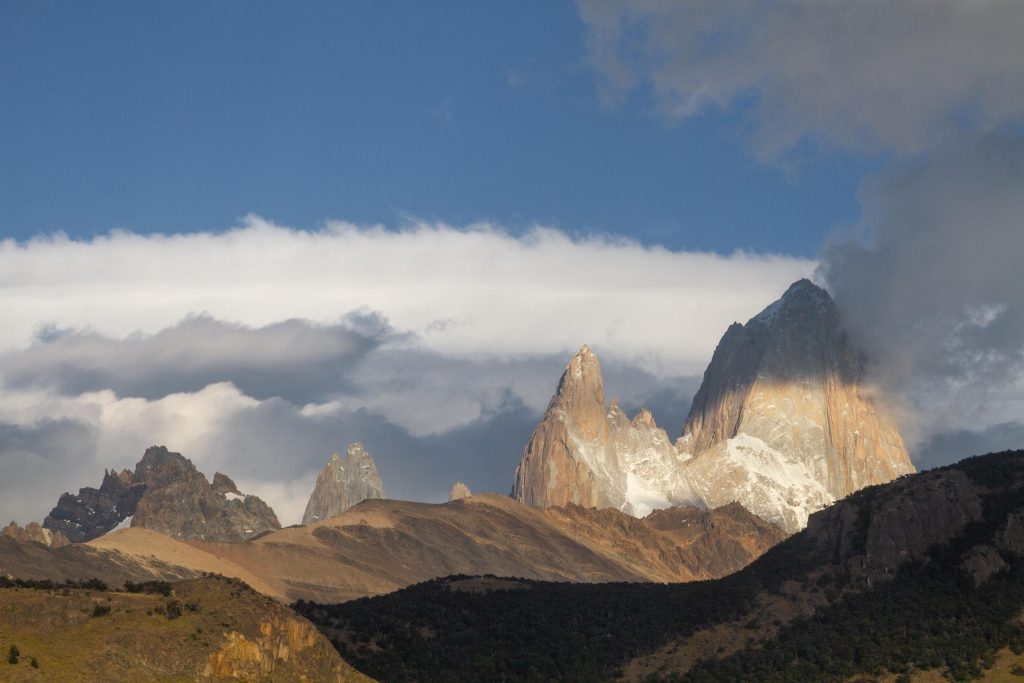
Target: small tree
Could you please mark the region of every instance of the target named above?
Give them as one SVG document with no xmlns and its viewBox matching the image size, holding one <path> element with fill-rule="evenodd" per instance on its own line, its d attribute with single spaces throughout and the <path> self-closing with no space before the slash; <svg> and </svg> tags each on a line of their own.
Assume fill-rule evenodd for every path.
<svg viewBox="0 0 1024 683">
<path fill-rule="evenodd" d="M 30 661 L 30 664 L 32 668 L 36 668 L 37 669 L 39 668 L 39 664 L 36 658 L 32 657 Z"/>
<path fill-rule="evenodd" d="M 20 656 L 20 652 L 17 646 L 12 644 L 9 650 L 8 659 L 8 663 L 13 665 L 18 663 Z"/>
</svg>

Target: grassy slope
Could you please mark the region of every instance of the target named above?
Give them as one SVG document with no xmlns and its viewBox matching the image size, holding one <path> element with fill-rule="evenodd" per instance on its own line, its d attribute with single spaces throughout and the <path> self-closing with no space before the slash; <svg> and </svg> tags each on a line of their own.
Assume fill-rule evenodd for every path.
<svg viewBox="0 0 1024 683">
<path fill-rule="evenodd" d="M 220 655 L 221 673 L 234 666 L 236 672 L 253 674 L 252 680 L 369 681 L 346 665 L 323 639 L 314 638 L 303 628 L 309 626 L 280 604 L 253 591 L 239 582 L 214 577 L 177 583 L 171 596 L 80 590 L 0 589 L 0 681 L 195 681 L 215 656 Z M 12 643 L 21 651 L 19 664 L 8 664 L 7 654 Z M 288 649 L 288 661 L 266 653 L 267 646 Z M 37 659 L 38 668 L 31 667 L 31 658 Z M 215 675 L 209 680 L 229 680 Z"/>
</svg>

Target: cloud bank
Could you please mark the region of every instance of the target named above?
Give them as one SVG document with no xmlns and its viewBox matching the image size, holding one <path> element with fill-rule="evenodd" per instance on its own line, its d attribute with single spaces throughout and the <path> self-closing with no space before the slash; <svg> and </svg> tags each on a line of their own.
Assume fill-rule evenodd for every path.
<svg viewBox="0 0 1024 683">
<path fill-rule="evenodd" d="M 145 236 L 119 232 L 85 242 L 59 238 L 0 243 L 0 302 L 7 322 L 0 332 L 0 348 L 24 347 L 44 326 L 87 330 L 120 338 L 137 332 L 153 334 L 199 312 L 230 323 L 261 326 L 295 318 L 333 325 L 345 314 L 364 308 L 383 315 L 395 329 L 415 334 L 421 347 L 452 356 L 496 356 L 571 350 L 584 341 L 676 371 L 700 371 L 724 325 L 757 312 L 788 283 L 814 270 L 811 261 L 783 256 L 676 252 L 609 237 L 573 238 L 558 230 L 538 228 L 517 237 L 485 223 L 464 228 L 418 223 L 397 231 L 334 222 L 317 231 L 292 230 L 251 216 L 239 227 L 225 232 Z"/>
<path fill-rule="evenodd" d="M 494 226 L 410 225 L 398 230 L 332 223 L 317 231 L 294 230 L 250 216 L 237 228 L 221 233 L 143 236 L 119 231 L 87 242 L 58 237 L 0 244 L 0 304 L 7 312 L 0 342 L 0 470 L 13 473 L 0 484 L 0 518 L 42 519 L 62 491 L 97 484 L 103 467 L 131 467 L 148 445 L 163 444 L 190 457 L 208 476 L 220 469 L 269 501 L 285 523 L 298 521 L 317 472 L 331 453 L 358 439 L 377 458 L 388 495 L 415 500 L 442 500 L 456 478 L 478 490 L 508 491 L 515 464 L 571 353 L 586 341 L 602 355 L 608 393 L 632 411 L 646 404 L 673 434 L 679 430 L 705 364 L 728 323 L 746 319 L 816 267 L 812 261 L 781 256 L 676 252 L 611 238 L 575 238 L 544 228 L 516 237 Z"/>
</svg>

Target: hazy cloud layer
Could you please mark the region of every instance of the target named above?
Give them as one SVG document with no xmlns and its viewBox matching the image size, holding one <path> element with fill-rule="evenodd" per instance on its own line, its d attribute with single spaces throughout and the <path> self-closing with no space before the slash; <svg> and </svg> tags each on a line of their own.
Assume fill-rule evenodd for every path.
<svg viewBox="0 0 1024 683">
<path fill-rule="evenodd" d="M 672 119 L 735 106 L 751 113 L 753 146 L 763 157 L 774 157 L 807 141 L 859 150 L 917 151 L 931 147 L 957 130 L 988 131 L 1024 115 L 1024 72 L 1021 67 L 1020 37 L 1024 34 L 1024 4 L 1018 2 L 939 0 L 862 0 L 853 2 L 730 0 L 580 0 L 580 13 L 588 28 L 588 53 L 601 78 L 603 96 L 614 103 L 636 88 L 648 89 L 659 107 Z"/>
<path fill-rule="evenodd" d="M 131 468 L 148 445 L 163 444 L 190 457 L 210 478 L 216 470 L 230 474 L 244 490 L 264 496 L 285 524 L 298 522 L 317 473 L 332 452 L 343 450 L 346 443 L 362 440 L 377 460 L 389 497 L 440 502 L 456 478 L 467 482 L 474 490 L 509 491 L 516 463 L 543 407 L 529 406 L 509 388 L 489 404 L 476 405 L 473 415 L 442 430 L 419 434 L 369 408 L 343 406 L 339 403 L 297 405 L 279 397 L 260 400 L 247 396 L 231 383 L 223 382 L 193 392 L 170 394 L 157 399 L 119 398 L 110 390 L 67 396 L 35 391 L 7 391 L 0 398 L 0 469 L 6 473 L 0 485 L 0 519 L 41 520 L 62 491 L 98 484 L 104 467 Z M 646 404 L 675 434 L 699 380 L 695 377 L 654 380 L 638 368 L 611 367 L 607 379 L 610 395 L 623 396 L 622 405 L 631 412 Z M 430 387 L 409 386 L 411 410 L 425 410 L 433 399 Z M 546 363 L 529 362 L 521 366 L 505 365 L 510 375 L 526 375 L 536 368 L 548 371 Z M 558 380 L 559 370 L 533 382 L 547 384 L 545 402 Z"/>
<path fill-rule="evenodd" d="M 1024 244 L 1024 137 L 1006 134 L 965 142 L 874 179 L 863 187 L 865 239 L 833 245 L 823 256 L 822 271 L 854 335 L 876 363 L 876 377 L 893 396 L 906 398 L 911 418 L 904 426 L 913 442 L 947 429 L 988 425 L 1018 418 L 1024 411 L 1024 277 L 1020 277 Z"/>
<path fill-rule="evenodd" d="M 94 332 L 46 329 L 29 348 L 0 354 L 0 377 L 7 388 L 51 388 L 68 395 L 110 389 L 120 396 L 156 398 L 172 393 L 196 391 L 216 382 L 231 381 L 247 394 L 256 398 L 282 397 L 297 403 L 319 401 L 352 387 L 346 377 L 353 367 L 383 341 L 399 338 L 381 317 L 366 313 L 351 315 L 338 324 L 320 325 L 296 319 L 256 328 L 216 320 L 206 315 L 190 317 L 153 335 L 138 334 L 117 340 Z"/>
<path fill-rule="evenodd" d="M 732 320 L 744 320 L 816 266 L 811 261 L 782 257 L 679 253 L 612 239 L 573 239 L 555 231 L 539 230 L 518 238 L 487 226 L 467 230 L 418 224 L 397 232 L 335 224 L 318 232 L 294 231 L 251 218 L 241 228 L 221 234 L 145 237 L 121 232 L 83 243 L 59 238 L 0 245 L 0 302 L 10 313 L 0 334 L 0 466 L 8 474 L 0 485 L 0 518 L 41 519 L 63 491 L 98 483 L 103 467 L 132 467 L 147 446 L 160 443 L 189 456 L 208 476 L 220 469 L 273 504 L 285 522 L 298 519 L 316 473 L 331 453 L 359 439 L 377 456 L 389 495 L 420 500 L 440 500 L 456 478 L 477 489 L 507 491 L 518 458 L 571 353 L 587 341 L 601 354 L 609 394 L 630 411 L 647 404 L 672 435 L 677 435 L 704 367 L 720 335 Z"/>
<path fill-rule="evenodd" d="M 994 425 L 978 430 L 959 430 L 935 434 L 920 446 L 919 453 L 918 467 L 923 469 L 947 464 L 958 461 L 969 455 L 977 455 L 1014 449 L 1020 449 L 1024 443 L 1024 422 L 1009 422 Z"/>
</svg>

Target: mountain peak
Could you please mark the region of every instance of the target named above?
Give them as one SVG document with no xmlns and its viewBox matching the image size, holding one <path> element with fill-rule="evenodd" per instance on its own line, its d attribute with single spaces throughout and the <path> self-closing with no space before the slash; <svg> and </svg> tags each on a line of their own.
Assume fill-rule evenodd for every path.
<svg viewBox="0 0 1024 683">
<path fill-rule="evenodd" d="M 656 427 L 656 423 L 650 410 L 643 406 L 638 413 L 633 417 L 632 424 L 635 426 L 643 426 L 651 428 Z"/>
<path fill-rule="evenodd" d="M 607 492 L 624 485 L 625 475 L 609 464 L 609 458 L 615 459 L 611 447 L 601 367 L 597 357 L 585 343 L 568 363 L 541 422 L 534 432 L 517 469 L 513 497 L 529 505 L 546 506 L 573 503 L 586 506 L 618 507 Z M 624 480 L 613 485 L 603 480 L 609 478 Z"/>
<path fill-rule="evenodd" d="M 345 459 L 341 459 L 338 453 L 334 453 L 317 477 L 316 484 L 308 502 L 303 517 L 303 524 L 307 525 L 326 520 L 339 515 L 363 500 L 384 498 L 384 492 L 381 480 L 374 460 L 359 441 L 347 445 Z"/>
<path fill-rule="evenodd" d="M 731 326 L 717 346 L 683 428 L 687 446 L 697 453 L 713 450 L 721 461 L 747 462 L 751 458 L 786 460 L 799 465 L 801 484 L 795 488 L 805 492 L 791 500 L 804 499 L 792 516 L 782 505 L 785 519 L 780 521 L 792 532 L 806 521 L 806 513 L 869 485 L 883 483 L 914 470 L 897 428 L 863 392 L 864 359 L 844 331 L 838 311 L 828 292 L 805 279 L 793 283 L 782 296 L 746 324 Z M 790 488 L 797 479 L 775 483 Z M 748 475 L 739 468 L 735 475 L 738 479 Z M 767 509 L 754 512 L 770 514 Z"/>
<path fill-rule="evenodd" d="M 360 442 L 352 442 L 346 448 L 346 460 L 362 460 L 369 459 L 372 463 L 372 458 L 365 449 L 364 445 Z M 338 456 L 336 453 L 334 457 Z"/>
<path fill-rule="evenodd" d="M 469 487 L 461 481 L 458 481 L 452 486 L 448 500 L 451 501 L 467 498 L 472 496 L 472 493 Z"/>
<path fill-rule="evenodd" d="M 807 322 L 808 317 L 822 316 L 838 321 L 838 315 L 833 300 L 826 290 L 816 285 L 808 279 L 802 279 L 793 283 L 779 299 L 772 303 L 751 319 L 747 324 L 758 323 L 770 326 L 781 320 L 795 317 L 799 319 L 802 324 Z"/>
</svg>

